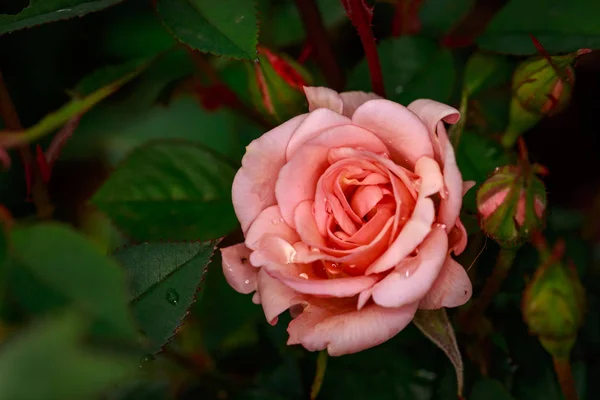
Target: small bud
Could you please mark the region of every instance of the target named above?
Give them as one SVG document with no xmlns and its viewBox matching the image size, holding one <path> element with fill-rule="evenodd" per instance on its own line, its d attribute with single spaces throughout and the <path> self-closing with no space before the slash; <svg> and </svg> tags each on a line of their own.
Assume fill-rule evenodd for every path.
<svg viewBox="0 0 600 400">
<path fill-rule="evenodd" d="M 306 107 L 306 100 L 303 90 L 303 86 L 310 86 L 310 76 L 300 65 L 290 58 L 283 54 L 277 54 L 263 47 L 259 47 L 258 62 L 248 65 L 249 73 L 250 90 L 254 104 L 264 114 L 277 123 L 284 121 L 303 112 Z"/>
<path fill-rule="evenodd" d="M 538 269 L 526 288 L 522 300 L 522 314 L 531 334 L 536 335 L 545 349 L 554 357 L 560 358 L 568 356 L 576 338 L 577 332 L 583 321 L 585 305 L 585 293 L 574 265 L 567 266 L 561 261 L 563 249 L 561 244 L 557 247 L 559 254 L 550 255 L 548 250 L 540 252 L 542 264 Z"/>
<path fill-rule="evenodd" d="M 511 147 L 520 134 L 531 128 L 541 119 L 546 116 L 551 116 L 563 111 L 570 102 L 575 78 L 575 74 L 573 66 L 578 57 L 591 51 L 587 49 L 581 49 L 575 52 L 561 56 L 549 56 L 545 54 L 541 56 L 532 57 L 518 65 L 513 75 L 512 84 L 513 96 L 511 100 L 509 123 L 502 143 L 507 147 Z"/>
<path fill-rule="evenodd" d="M 543 218 L 546 207 L 546 191 L 543 183 L 536 175 L 537 168 L 523 161 L 520 165 L 505 166 L 497 169 L 489 179 L 483 183 L 477 194 L 477 205 L 481 227 L 484 232 L 504 247 L 510 247 L 517 246 L 528 240 L 532 231 L 540 227 L 543 223 Z"/>
</svg>

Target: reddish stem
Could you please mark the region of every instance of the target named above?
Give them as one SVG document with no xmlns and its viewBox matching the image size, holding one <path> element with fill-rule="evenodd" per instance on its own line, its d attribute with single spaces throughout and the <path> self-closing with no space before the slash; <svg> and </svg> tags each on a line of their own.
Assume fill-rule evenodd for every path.
<svg viewBox="0 0 600 400">
<path fill-rule="evenodd" d="M 385 97 L 385 90 L 381 66 L 377 51 L 377 49 L 371 26 L 373 14 L 373 8 L 368 6 L 364 0 L 341 0 L 348 16 L 358 33 L 362 43 L 370 72 L 371 82 L 373 92 L 380 96 Z"/>
<path fill-rule="evenodd" d="M 396 5 L 395 14 L 393 18 L 392 25 L 391 35 L 397 37 L 407 34 L 408 35 L 417 34 L 420 30 L 421 25 L 419 20 L 418 13 L 422 4 L 423 0 L 399 0 Z"/>
<path fill-rule="evenodd" d="M 28 144 L 20 148 L 21 159 L 24 164 L 28 186 L 28 190 L 31 188 L 33 200 L 36 207 L 38 216 L 42 219 L 47 219 L 51 218 L 54 208 L 51 203 L 43 177 L 38 164 Z M 0 115 L 4 121 L 5 125 L 8 130 L 18 131 L 23 129 L 21 123 L 5 83 L 1 71 L 0 73 Z"/>
<path fill-rule="evenodd" d="M 51 172 L 53 167 L 68 139 L 71 137 L 78 126 L 82 116 L 82 114 L 79 114 L 69 120 L 54 137 L 49 147 L 45 153 L 45 160 Z"/>
<path fill-rule="evenodd" d="M 564 396 L 566 400 L 578 400 L 578 395 L 576 389 L 575 383 L 572 372 L 571 367 L 570 361 L 568 357 L 558 358 L 554 357 L 553 360 L 554 368 L 556 373 Z"/>
<path fill-rule="evenodd" d="M 307 39 L 311 46 L 313 51 L 315 60 L 321 70 L 326 81 L 331 88 L 338 91 L 343 89 L 345 83 L 343 72 L 336 60 L 330 41 L 320 13 L 315 0 L 295 0 L 295 3 L 305 28 Z"/>
</svg>

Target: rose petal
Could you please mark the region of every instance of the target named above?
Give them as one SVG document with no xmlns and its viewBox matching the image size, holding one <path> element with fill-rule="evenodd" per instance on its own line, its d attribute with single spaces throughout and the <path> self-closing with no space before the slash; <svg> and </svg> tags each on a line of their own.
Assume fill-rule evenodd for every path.
<svg viewBox="0 0 600 400">
<path fill-rule="evenodd" d="M 355 192 L 351 200 L 350 204 L 355 213 L 361 218 L 362 218 L 383 198 L 384 194 L 382 189 L 378 186 L 370 185 L 372 186 L 360 186 Z"/>
<path fill-rule="evenodd" d="M 463 196 L 472 188 L 476 185 L 476 182 L 474 181 L 466 181 L 464 182 L 463 183 L 463 187 L 462 194 Z"/>
<path fill-rule="evenodd" d="M 256 242 L 258 242 L 263 235 L 268 234 L 277 236 L 290 243 L 294 243 L 299 240 L 297 233 L 283 220 L 278 206 L 274 205 L 263 210 L 251 225 L 245 236 L 245 242 L 247 247 L 253 250 L 257 250 Z"/>
<path fill-rule="evenodd" d="M 439 142 L 436 134 L 436 130 L 440 121 L 444 121 L 451 124 L 458 122 L 460 115 L 459 111 L 454 108 L 442 103 L 428 99 L 419 99 L 414 101 L 407 106 L 408 109 L 418 116 L 419 119 L 425 124 L 430 136 L 434 151 L 437 157 L 443 157 Z"/>
<path fill-rule="evenodd" d="M 235 212 L 245 234 L 250 225 L 263 209 L 276 203 L 275 196 L 275 182 L 279 171 L 285 162 L 285 154 L 288 143 L 297 127 L 306 119 L 308 114 L 303 114 L 292 119 L 273 129 L 251 143 L 247 147 L 246 153 L 242 160 L 242 167 L 235 176 L 232 188 L 232 199 Z"/>
<path fill-rule="evenodd" d="M 419 248 L 418 255 L 413 259 L 409 259 L 402 262 L 381 281 L 374 286 L 372 293 L 374 302 L 384 307 L 399 307 L 420 300 L 431 288 L 438 275 L 445 260 L 448 248 L 448 241 L 447 234 L 443 228 L 437 226 L 432 231 Z M 406 275 L 407 270 L 411 275 Z M 416 268 L 413 272 L 409 271 Z"/>
<path fill-rule="evenodd" d="M 331 128 L 338 126 L 351 126 L 352 123 L 350 119 L 327 108 L 319 108 L 309 114 L 307 118 L 298 126 L 288 144 L 285 154 L 286 159 L 289 160 L 298 149 L 306 142 L 317 137 L 323 132 Z"/>
<path fill-rule="evenodd" d="M 279 315 L 286 310 L 295 305 L 305 303 L 304 297 L 282 283 L 278 280 L 271 277 L 261 268 L 258 274 L 257 281 L 258 291 L 265 316 L 270 325 L 276 325 Z"/>
<path fill-rule="evenodd" d="M 430 196 L 440 191 L 444 185 L 444 177 L 443 177 L 438 164 L 435 160 L 429 157 L 422 157 L 415 163 L 415 173 L 421 178 L 419 188 L 419 196 Z"/>
<path fill-rule="evenodd" d="M 330 305 L 325 305 L 323 300 L 318 304 L 311 301 L 300 315 L 290 322 L 288 329 L 289 336 L 288 345 L 300 344 L 310 351 L 316 351 L 327 349 L 330 356 L 337 356 L 354 353 L 376 346 L 390 339 L 400 332 L 411 322 L 417 307 L 416 303 L 398 308 L 384 308 L 371 303 L 358 311 L 353 303 L 348 302 L 330 301 Z"/>
<path fill-rule="evenodd" d="M 353 123 L 370 130 L 376 135 L 388 146 L 393 160 L 411 167 L 420 157 L 425 156 L 433 157 L 433 151 L 427 130 L 419 118 L 404 107 L 396 103 L 382 99 L 366 102 L 356 110 L 352 118 Z"/>
<path fill-rule="evenodd" d="M 238 292 L 244 294 L 249 294 L 257 289 L 256 277 L 259 269 L 250 264 L 249 258 L 251 251 L 242 243 L 221 249 L 223 273 L 227 281 L 232 288 Z"/>
<path fill-rule="evenodd" d="M 343 102 L 339 94 L 334 90 L 324 87 L 303 87 L 307 100 L 308 100 L 309 110 L 311 112 L 319 108 L 324 108 L 329 109 L 339 114 L 342 114 L 344 106 Z"/>
<path fill-rule="evenodd" d="M 465 249 L 467 245 L 468 234 L 460 218 L 457 218 L 456 222 L 454 227 L 449 234 L 449 249 L 456 255 L 460 255 Z"/>
<path fill-rule="evenodd" d="M 484 220 L 493 214 L 504 201 L 509 192 L 508 188 L 497 192 L 492 195 L 484 201 L 479 204 L 478 211 L 479 213 Z"/>
<path fill-rule="evenodd" d="M 346 277 L 331 279 L 318 279 L 310 270 L 294 264 L 285 265 L 269 264 L 264 268 L 270 276 L 280 281 L 291 288 L 300 293 L 320 296 L 339 297 L 352 297 L 369 288 L 379 281 L 379 277 L 375 276 L 366 276 Z"/>
<path fill-rule="evenodd" d="M 448 255 L 438 277 L 427 294 L 421 300 L 418 308 L 425 309 L 438 309 L 442 307 L 457 307 L 463 305 L 471 298 L 472 292 L 472 285 L 465 269 L 450 256 Z"/>
<path fill-rule="evenodd" d="M 351 119 L 357 109 L 362 105 L 368 101 L 378 99 L 382 99 L 381 97 L 373 93 L 368 92 L 354 91 L 344 92 L 338 94 L 343 102 L 343 114 Z"/>
<path fill-rule="evenodd" d="M 288 264 L 293 262 L 296 255 L 296 252 L 292 245 L 280 237 L 269 234 L 265 234 L 258 241 L 254 243 L 255 249 L 250 255 L 251 264 L 257 267 L 266 265 L 267 263 L 272 262 L 283 264 Z"/>
</svg>

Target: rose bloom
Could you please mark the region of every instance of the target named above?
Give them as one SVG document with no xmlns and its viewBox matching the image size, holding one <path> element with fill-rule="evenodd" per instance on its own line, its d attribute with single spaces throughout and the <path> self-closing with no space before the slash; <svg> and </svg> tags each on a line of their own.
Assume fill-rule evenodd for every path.
<svg viewBox="0 0 600 400">
<path fill-rule="evenodd" d="M 455 124 L 461 115 L 452 107 L 430 100 L 416 100 L 407 107 L 365 92 L 339 93 L 324 87 L 305 87 L 310 112 L 296 117 L 269 131 L 249 145 L 233 183 L 232 195 L 235 211 L 244 233 L 246 242 L 222 249 L 223 269 L 226 279 L 236 291 L 246 294 L 255 292 L 252 301 L 262 305 L 267 321 L 274 326 L 280 313 L 288 309 L 294 317 L 288 327 L 289 345 L 300 344 L 310 351 L 327 349 L 331 356 L 357 352 L 385 342 L 407 326 L 418 309 L 435 309 L 462 305 L 471 298 L 472 286 L 465 269 L 451 257 L 451 253 L 459 254 L 466 248 L 467 234 L 459 218 L 463 193 L 470 185 L 464 184 L 442 121 Z"/>
</svg>

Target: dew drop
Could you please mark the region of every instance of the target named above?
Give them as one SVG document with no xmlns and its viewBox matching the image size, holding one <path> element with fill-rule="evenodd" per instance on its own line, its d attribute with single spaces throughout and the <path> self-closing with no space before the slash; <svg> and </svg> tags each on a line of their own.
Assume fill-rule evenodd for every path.
<svg viewBox="0 0 600 400">
<path fill-rule="evenodd" d="M 245 284 L 249 284 L 250 282 L 249 278 L 248 280 L 247 278 L 244 282 Z"/>
<path fill-rule="evenodd" d="M 442 229 L 446 229 L 447 226 L 445 225 L 447 224 L 437 223 L 436 222 L 435 227 L 438 227 Z"/>
<path fill-rule="evenodd" d="M 301 273 L 300 272 L 299 277 L 304 279 L 308 279 L 308 275 L 305 273 Z"/>
<path fill-rule="evenodd" d="M 354 268 L 357 266 L 353 264 L 352 264 L 347 266 L 350 268 Z"/>
<path fill-rule="evenodd" d="M 501 168 L 497 167 L 494 169 L 494 172 L 498 172 L 500 169 Z"/>
<path fill-rule="evenodd" d="M 179 296 L 178 292 L 174 289 L 171 289 L 167 290 L 165 297 L 168 303 L 174 306 L 178 304 L 179 300 Z"/>
<path fill-rule="evenodd" d="M 156 359 L 155 358 L 152 354 L 147 354 L 143 356 L 142 357 L 140 361 L 140 368 L 143 368 L 145 364 L 146 364 Z"/>
</svg>

